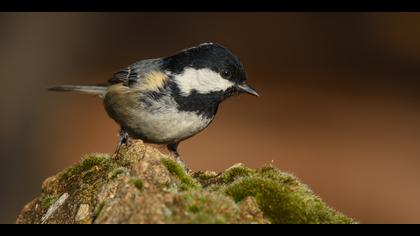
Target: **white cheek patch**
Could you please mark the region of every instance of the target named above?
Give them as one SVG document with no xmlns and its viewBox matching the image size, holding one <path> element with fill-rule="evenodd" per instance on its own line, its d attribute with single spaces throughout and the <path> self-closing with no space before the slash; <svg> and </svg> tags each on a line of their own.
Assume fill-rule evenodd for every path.
<svg viewBox="0 0 420 236">
<path fill-rule="evenodd" d="M 197 91 L 198 93 L 202 94 L 219 91 L 224 91 L 233 86 L 234 83 L 221 77 L 219 74 L 209 69 L 200 69 L 186 68 L 183 73 L 175 76 L 174 79 L 178 86 L 181 92 L 181 95 L 186 96 L 190 95 L 193 90 Z"/>
</svg>

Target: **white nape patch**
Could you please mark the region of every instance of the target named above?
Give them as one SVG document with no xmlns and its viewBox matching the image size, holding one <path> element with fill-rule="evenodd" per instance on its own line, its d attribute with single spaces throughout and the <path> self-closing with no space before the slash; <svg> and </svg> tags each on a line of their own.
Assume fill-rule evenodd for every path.
<svg viewBox="0 0 420 236">
<path fill-rule="evenodd" d="M 217 73 L 209 69 L 202 69 L 186 68 L 183 73 L 175 76 L 174 79 L 178 86 L 181 92 L 181 95 L 186 96 L 190 95 L 193 90 L 197 91 L 198 93 L 203 94 L 219 91 L 224 91 L 233 86 L 234 83 L 224 78 Z"/>
<path fill-rule="evenodd" d="M 198 47 L 208 45 L 212 45 L 215 43 L 209 42 L 204 42 L 206 43 L 202 43 L 198 45 Z"/>
</svg>

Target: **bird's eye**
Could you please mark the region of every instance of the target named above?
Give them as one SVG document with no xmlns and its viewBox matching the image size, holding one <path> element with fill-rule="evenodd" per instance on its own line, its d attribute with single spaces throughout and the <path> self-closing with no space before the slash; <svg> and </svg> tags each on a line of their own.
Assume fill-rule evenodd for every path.
<svg viewBox="0 0 420 236">
<path fill-rule="evenodd" d="M 228 70 L 223 70 L 222 72 L 222 76 L 225 78 L 230 78 L 231 76 L 231 72 Z"/>
</svg>

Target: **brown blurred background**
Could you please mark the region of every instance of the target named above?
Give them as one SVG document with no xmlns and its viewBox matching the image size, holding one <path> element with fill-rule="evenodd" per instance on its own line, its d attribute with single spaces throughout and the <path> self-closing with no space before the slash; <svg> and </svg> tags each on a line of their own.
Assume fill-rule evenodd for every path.
<svg viewBox="0 0 420 236">
<path fill-rule="evenodd" d="M 99 99 L 84 95 L 48 93 L 45 88 L 52 85 L 66 84 L 100 83 L 105 81 L 117 70 L 140 59 L 164 56 L 205 41 L 212 41 L 224 44 L 240 57 L 247 70 L 249 81 L 262 97 L 240 96 L 222 103 L 216 121 L 205 131 L 181 144 L 180 153 L 193 170 L 210 169 L 220 171 L 240 161 L 251 167 L 259 167 L 272 162 L 281 169 L 295 174 L 332 206 L 364 223 L 420 223 L 420 82 L 420 14 L 410 13 L 0 13 L 1 138 L 0 193 L 0 222 L 11 223 L 25 204 L 40 193 L 40 185 L 45 178 L 78 161 L 82 154 L 93 152 L 113 152 L 116 143 L 118 127 L 106 114 Z"/>
</svg>

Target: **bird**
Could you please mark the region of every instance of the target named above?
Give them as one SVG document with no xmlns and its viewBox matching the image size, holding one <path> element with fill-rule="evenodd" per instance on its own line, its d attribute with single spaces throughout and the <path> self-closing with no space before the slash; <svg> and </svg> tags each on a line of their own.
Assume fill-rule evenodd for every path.
<svg viewBox="0 0 420 236">
<path fill-rule="evenodd" d="M 65 92 L 77 92 L 99 96 L 103 101 L 104 107 L 107 113 L 120 127 L 119 139 L 117 149 L 127 143 L 128 138 L 141 139 L 144 143 L 161 144 L 166 145 L 167 149 L 179 159 L 178 147 L 179 143 L 195 135 L 208 127 L 215 117 L 220 103 L 231 97 L 244 93 L 259 96 L 255 90 L 247 84 L 247 76 L 244 67 L 237 56 L 224 46 L 218 43 L 207 42 L 177 52 L 169 56 L 158 58 L 140 60 L 114 73 L 106 84 L 92 85 L 62 85 L 51 87 L 47 90 Z"/>
</svg>

